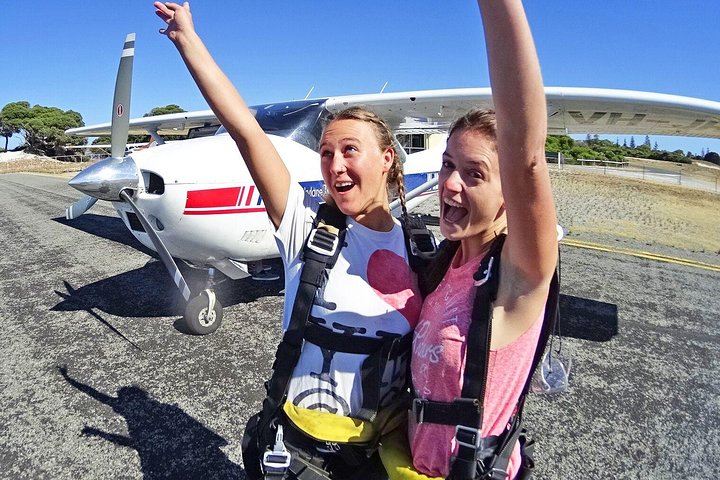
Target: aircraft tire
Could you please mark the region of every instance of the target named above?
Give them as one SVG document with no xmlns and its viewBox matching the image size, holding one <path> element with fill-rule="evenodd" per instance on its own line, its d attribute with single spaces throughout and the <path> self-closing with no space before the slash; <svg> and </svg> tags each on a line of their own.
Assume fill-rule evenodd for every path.
<svg viewBox="0 0 720 480">
<path fill-rule="evenodd" d="M 190 333 L 196 335 L 206 335 L 214 332 L 220 325 L 223 315 L 223 307 L 216 298 L 213 312 L 208 316 L 208 297 L 202 294 L 195 297 L 189 301 L 186 307 L 184 317 L 186 326 Z"/>
</svg>

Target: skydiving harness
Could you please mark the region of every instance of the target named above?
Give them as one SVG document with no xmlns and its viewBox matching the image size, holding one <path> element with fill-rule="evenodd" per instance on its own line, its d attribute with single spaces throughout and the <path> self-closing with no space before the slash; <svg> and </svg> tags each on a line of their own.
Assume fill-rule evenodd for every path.
<svg viewBox="0 0 720 480">
<path fill-rule="evenodd" d="M 506 480 L 508 464 L 516 442 L 521 441 L 522 463 L 516 479 L 530 479 L 534 465 L 532 456 L 533 440 L 525 440 L 525 430 L 521 427 L 523 407 L 533 374 L 541 360 L 549 337 L 553 329 L 558 312 L 559 290 L 557 270 L 551 281 L 541 330 L 530 371 L 517 404 L 516 411 L 503 433 L 497 436 L 482 437 L 481 432 L 490 348 L 493 304 L 496 299 L 499 283 L 501 249 L 505 240 L 505 233 L 496 238 L 474 276 L 476 291 L 467 339 L 466 360 L 461 397 L 452 402 L 438 402 L 415 397 L 412 404 L 412 412 L 417 423 L 431 423 L 455 426 L 458 449 L 457 456 L 452 459 L 448 479 L 457 480 L 476 480 L 481 479 Z"/>
<path fill-rule="evenodd" d="M 296 478 L 304 480 L 319 480 L 332 478 L 327 471 L 338 465 L 358 469 L 375 453 L 379 434 L 358 441 L 328 441 L 316 438 L 293 425 L 286 412 L 287 390 L 293 371 L 299 360 L 304 342 L 309 342 L 321 348 L 336 352 L 368 355 L 361 365 L 362 407 L 353 419 L 370 422 L 376 420 L 381 401 L 380 390 L 383 373 L 388 362 L 405 355 L 408 360 L 412 342 L 412 331 L 404 336 L 387 332 L 379 338 L 354 335 L 352 330 L 339 333 L 323 325 L 326 321 L 311 316 L 311 309 L 317 293 L 324 285 L 327 278 L 326 271 L 332 269 L 344 244 L 346 229 L 346 216 L 335 207 L 321 203 L 312 229 L 301 252 L 303 266 L 289 323 L 276 352 L 272 376 L 266 383 L 267 394 L 261 412 L 249 420 L 243 442 L 243 450 L 246 470 L 251 477 L 270 479 Z M 411 268 L 418 269 L 435 251 L 434 239 L 421 220 L 410 216 L 411 222 L 403 230 Z M 249 465 L 253 455 L 260 460 L 260 467 Z M 405 412 L 403 402 L 397 402 L 399 412 Z"/>
</svg>

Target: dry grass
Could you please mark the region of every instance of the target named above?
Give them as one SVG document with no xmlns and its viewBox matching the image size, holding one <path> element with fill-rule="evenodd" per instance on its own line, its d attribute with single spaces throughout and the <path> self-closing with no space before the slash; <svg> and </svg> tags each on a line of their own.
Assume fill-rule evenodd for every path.
<svg viewBox="0 0 720 480">
<path fill-rule="evenodd" d="M 12 161 L 0 162 L 0 174 L 7 173 L 17 173 L 22 172 L 33 173 L 60 174 L 70 172 L 78 172 L 92 164 L 92 162 L 64 162 L 45 157 L 28 156 Z"/>
<path fill-rule="evenodd" d="M 720 194 L 674 186 L 604 175 L 566 171 L 551 171 L 551 178 L 560 223 L 573 235 L 609 235 L 622 239 L 635 240 L 644 243 L 708 252 L 720 252 Z"/>
</svg>

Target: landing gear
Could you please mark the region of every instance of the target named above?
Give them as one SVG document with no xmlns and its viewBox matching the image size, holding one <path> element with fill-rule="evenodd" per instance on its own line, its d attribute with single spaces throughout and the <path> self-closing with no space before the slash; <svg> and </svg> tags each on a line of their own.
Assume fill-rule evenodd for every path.
<svg viewBox="0 0 720 480">
<path fill-rule="evenodd" d="M 208 278 L 205 290 L 188 302 L 185 311 L 184 318 L 186 326 L 190 333 L 197 335 L 206 335 L 214 332 L 220 325 L 223 315 L 223 309 L 221 304 L 217 299 L 213 289 L 215 283 L 214 279 L 215 269 L 211 267 L 208 271 Z"/>
<path fill-rule="evenodd" d="M 186 307 L 184 318 L 186 326 L 190 333 L 197 335 L 206 335 L 214 332 L 220 325 L 223 315 L 222 305 L 215 297 L 214 291 L 208 289 L 203 292 L 189 301 Z"/>
</svg>

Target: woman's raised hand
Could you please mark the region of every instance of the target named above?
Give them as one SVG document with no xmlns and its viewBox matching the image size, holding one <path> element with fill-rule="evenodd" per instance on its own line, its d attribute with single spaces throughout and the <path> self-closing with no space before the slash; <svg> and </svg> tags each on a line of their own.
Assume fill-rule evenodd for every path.
<svg viewBox="0 0 720 480">
<path fill-rule="evenodd" d="M 162 2 L 156 1 L 154 4 L 156 15 L 162 19 L 167 24 L 166 28 L 160 29 L 160 33 L 166 35 L 170 40 L 175 41 L 181 32 L 194 30 L 189 2 L 185 2 L 181 5 L 173 2 Z"/>
</svg>

